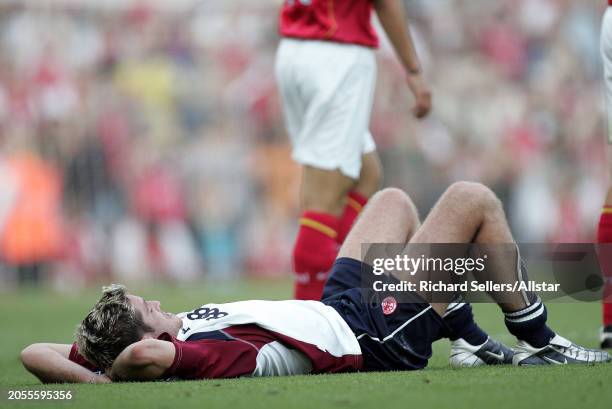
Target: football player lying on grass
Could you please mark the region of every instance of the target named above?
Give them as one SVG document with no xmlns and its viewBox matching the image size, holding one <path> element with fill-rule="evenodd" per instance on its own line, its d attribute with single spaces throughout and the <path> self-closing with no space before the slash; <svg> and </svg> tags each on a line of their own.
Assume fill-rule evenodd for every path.
<svg viewBox="0 0 612 409">
<path fill-rule="evenodd" d="M 361 243 L 514 243 L 500 202 L 491 190 L 480 184 L 461 182 L 453 185 L 444 193 L 421 226 L 412 200 L 398 189 L 385 189 L 374 196 L 353 228 L 340 251 L 321 301 L 247 301 L 223 304 L 210 304 L 177 315 L 162 311 L 158 301 L 147 301 L 136 295 L 128 294 L 123 286 L 114 285 L 104 289 L 102 297 L 79 326 L 74 345 L 34 344 L 24 349 L 21 358 L 26 368 L 44 382 L 102 382 L 136 380 L 225 378 L 244 376 L 269 376 L 357 371 L 411 370 L 424 368 L 432 354 L 431 343 L 445 336 L 451 339 L 451 365 L 455 367 L 492 364 L 540 365 L 609 362 L 611 357 L 605 352 L 583 348 L 558 335 L 546 325 L 546 308 L 535 294 L 523 292 L 497 302 L 504 313 L 506 328 L 519 340 L 514 351 L 489 337 L 474 321 L 470 305 L 466 303 L 424 302 L 431 294 L 413 294 L 420 302 L 369 303 L 361 288 Z M 482 278 L 497 283 L 513 283 L 526 273 L 517 267 L 518 250 L 512 263 L 502 263 Z"/>
</svg>

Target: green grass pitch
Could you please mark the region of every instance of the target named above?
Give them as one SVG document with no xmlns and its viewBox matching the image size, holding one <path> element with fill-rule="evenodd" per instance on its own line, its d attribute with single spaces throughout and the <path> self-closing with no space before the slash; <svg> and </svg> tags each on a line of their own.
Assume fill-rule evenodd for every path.
<svg viewBox="0 0 612 409">
<path fill-rule="evenodd" d="M 180 382 L 160 382 L 99 385 L 41 385 L 23 369 L 18 359 L 19 351 L 28 344 L 37 341 L 70 342 L 76 325 L 97 298 L 99 292 L 91 290 L 76 294 L 56 293 L 39 290 L 0 294 L 0 392 L 0 407 L 121 408 L 250 408 L 413 408 L 527 408 L 532 409 L 557 408 L 612 408 L 612 363 L 595 366 L 526 368 L 492 367 L 451 370 L 448 364 L 448 342 L 440 341 L 435 344 L 434 355 L 427 370 L 412 372 L 340 374 L 275 378 L 253 378 Z M 289 282 L 245 282 L 237 283 L 212 283 L 186 287 L 162 287 L 132 288 L 137 294 L 162 301 L 162 307 L 170 311 L 183 311 L 208 302 L 220 302 L 244 299 L 284 299 L 290 292 Z M 598 304 L 574 304 L 549 304 L 550 325 L 560 333 L 585 346 L 594 347 L 597 343 L 596 331 L 599 325 L 600 308 Z M 7 390 L 42 389 L 72 389 L 74 396 L 71 402 L 16 402 L 7 400 Z M 499 312 L 494 305 L 476 305 L 475 310 L 477 321 L 491 334 L 510 345 L 514 342 L 506 332 Z"/>
</svg>

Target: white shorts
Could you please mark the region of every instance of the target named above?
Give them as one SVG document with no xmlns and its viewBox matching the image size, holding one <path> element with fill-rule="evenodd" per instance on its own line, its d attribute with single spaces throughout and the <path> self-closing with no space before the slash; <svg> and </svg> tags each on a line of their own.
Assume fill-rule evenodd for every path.
<svg viewBox="0 0 612 409">
<path fill-rule="evenodd" d="M 278 49 L 276 59 L 276 76 L 283 103 L 284 117 L 293 148 L 293 159 L 301 164 L 325 170 L 339 169 L 341 173 L 353 179 L 359 179 L 362 154 L 374 151 L 376 147 L 369 129 L 369 122 L 372 106 L 376 74 L 376 63 L 373 50 L 366 47 L 321 41 L 283 39 Z"/>
<path fill-rule="evenodd" d="M 608 142 L 612 144 L 612 7 L 608 7 L 605 12 L 603 19 L 601 33 L 601 40 L 600 44 L 603 63 L 605 92 L 606 108 L 608 124 Z"/>
</svg>

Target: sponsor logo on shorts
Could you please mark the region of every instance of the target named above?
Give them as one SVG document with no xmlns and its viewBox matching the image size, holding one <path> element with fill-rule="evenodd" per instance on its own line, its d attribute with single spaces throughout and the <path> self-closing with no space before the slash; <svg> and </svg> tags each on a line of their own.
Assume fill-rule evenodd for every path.
<svg viewBox="0 0 612 409">
<path fill-rule="evenodd" d="M 385 315 L 389 315 L 393 313 L 396 310 L 397 306 L 397 302 L 395 298 L 391 296 L 389 296 L 382 300 L 381 306 L 384 314 Z"/>
</svg>

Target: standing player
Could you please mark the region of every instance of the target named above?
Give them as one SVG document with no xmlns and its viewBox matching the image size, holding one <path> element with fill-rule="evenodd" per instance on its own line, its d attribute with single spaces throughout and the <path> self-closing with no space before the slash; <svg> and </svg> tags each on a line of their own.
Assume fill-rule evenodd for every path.
<svg viewBox="0 0 612 409">
<path fill-rule="evenodd" d="M 609 145 L 612 144 L 612 8 L 608 7 L 603 18 L 601 34 L 601 54 L 603 61 L 606 104 L 607 108 L 608 130 L 608 136 L 607 141 Z M 602 212 L 598 228 L 598 243 L 612 243 L 612 187 L 609 187 L 605 203 Z M 601 335 L 601 344 L 602 348 L 612 348 L 612 304 L 608 303 L 603 303 L 603 327 Z M 607 278 L 604 289 L 604 299 L 607 299 L 612 292 L 611 271 L 604 271 Z M 608 146 L 609 153 L 612 153 L 612 149 Z M 612 0 L 609 0 L 609 6 L 612 6 Z"/>
<path fill-rule="evenodd" d="M 381 167 L 372 136 L 368 129 L 376 75 L 375 49 L 378 45 L 377 35 L 371 23 L 371 15 L 374 8 L 406 73 L 407 84 L 415 98 L 413 113 L 418 119 L 427 116 L 431 106 L 431 94 L 423 78 L 420 65 L 407 26 L 404 8 L 401 0 L 285 0 L 280 15 L 280 33 L 283 38 L 278 49 L 276 63 L 276 74 L 282 100 L 285 120 L 293 147 L 293 159 L 303 165 L 301 185 L 301 211 L 300 225 L 293 252 L 293 261 L 295 273 L 295 299 L 318 300 L 337 253 L 338 245 L 342 243 L 359 212 L 373 193 L 378 190 L 381 179 Z"/>
</svg>

